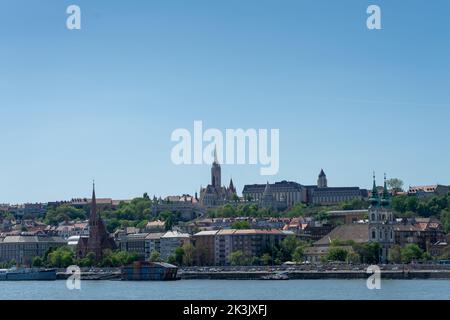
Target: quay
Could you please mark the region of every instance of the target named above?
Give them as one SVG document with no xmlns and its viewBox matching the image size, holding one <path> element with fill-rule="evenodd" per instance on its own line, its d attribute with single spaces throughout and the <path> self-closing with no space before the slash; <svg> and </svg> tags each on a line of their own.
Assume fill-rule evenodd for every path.
<svg viewBox="0 0 450 320">
<path fill-rule="evenodd" d="M 351 266 L 345 265 L 340 265 L 332 266 L 303 266 L 287 267 L 283 266 L 269 267 L 187 267 L 178 269 L 178 277 L 183 280 L 259 280 L 277 275 L 281 273 L 288 276 L 291 279 L 317 280 L 330 279 L 367 279 L 371 274 L 366 272 L 368 265 Z M 398 280 L 415 279 L 437 279 L 450 280 L 450 266 L 429 265 L 403 266 L 391 265 L 381 266 L 381 277 L 384 279 L 394 279 Z M 108 269 L 99 269 L 81 270 L 81 280 L 121 280 L 121 272 L 120 268 L 110 268 Z M 57 279 L 62 280 L 67 279 L 70 275 L 61 269 L 57 273 Z"/>
</svg>

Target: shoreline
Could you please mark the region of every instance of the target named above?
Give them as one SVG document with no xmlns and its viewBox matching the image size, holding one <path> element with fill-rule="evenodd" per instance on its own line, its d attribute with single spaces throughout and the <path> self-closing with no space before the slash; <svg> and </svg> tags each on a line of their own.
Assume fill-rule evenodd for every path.
<svg viewBox="0 0 450 320">
<path fill-rule="evenodd" d="M 180 273 L 181 279 L 188 280 L 243 280 L 264 280 L 263 277 L 275 275 L 277 273 L 269 272 L 188 272 Z M 372 275 L 364 271 L 344 271 L 300 271 L 284 272 L 290 278 L 287 280 L 315 280 L 338 279 L 348 280 L 355 279 L 366 279 Z M 417 270 L 413 271 L 389 271 L 381 272 L 381 278 L 387 279 L 404 280 L 418 279 L 425 280 L 450 280 L 450 270 Z"/>
<path fill-rule="evenodd" d="M 222 270 L 218 271 L 204 270 L 184 270 L 182 269 L 178 271 L 179 280 L 267 280 L 271 281 L 288 280 L 315 280 L 338 279 L 348 280 L 355 279 L 366 279 L 374 273 L 367 273 L 366 269 L 356 270 L 261 270 Z M 381 278 L 396 280 L 410 280 L 414 279 L 427 280 L 450 280 L 450 269 L 422 269 L 381 270 Z M 119 270 L 111 270 L 107 271 L 97 271 L 81 272 L 81 280 L 94 280 L 98 281 L 107 280 L 121 281 L 121 275 Z M 70 275 L 62 271 L 57 273 L 57 280 L 66 280 Z M 287 276 L 285 279 L 269 279 L 281 273 Z"/>
</svg>

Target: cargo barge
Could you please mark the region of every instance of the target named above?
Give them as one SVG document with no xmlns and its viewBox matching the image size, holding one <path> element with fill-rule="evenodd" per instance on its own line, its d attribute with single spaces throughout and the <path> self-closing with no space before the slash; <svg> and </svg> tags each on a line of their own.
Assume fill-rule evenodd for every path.
<svg viewBox="0 0 450 320">
<path fill-rule="evenodd" d="M 55 269 L 48 269 L 26 268 L 21 269 L 4 269 L 0 270 L 0 281 L 49 281 L 56 280 L 57 277 Z"/>
<path fill-rule="evenodd" d="M 160 262 L 136 262 L 131 265 L 122 267 L 121 272 L 121 279 L 127 281 L 171 281 L 180 279 L 177 274 L 178 270 L 177 266 L 171 264 Z"/>
</svg>

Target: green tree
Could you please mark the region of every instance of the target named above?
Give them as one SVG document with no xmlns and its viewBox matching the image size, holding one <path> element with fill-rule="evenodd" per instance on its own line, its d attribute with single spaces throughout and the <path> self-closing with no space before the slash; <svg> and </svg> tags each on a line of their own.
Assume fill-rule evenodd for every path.
<svg viewBox="0 0 450 320">
<path fill-rule="evenodd" d="M 47 256 L 47 264 L 52 267 L 61 268 L 66 268 L 69 266 L 74 264 L 74 254 L 72 250 L 70 248 L 66 247 L 60 247 L 55 250 L 51 251 Z"/>
<path fill-rule="evenodd" d="M 185 252 L 183 248 L 184 247 L 177 247 L 175 250 L 174 254 L 175 256 L 175 260 L 177 265 L 182 265 L 183 261 L 183 259 Z"/>
<path fill-rule="evenodd" d="M 261 257 L 261 263 L 266 266 L 271 265 L 272 261 L 272 256 L 268 253 L 264 253 Z"/>
<path fill-rule="evenodd" d="M 397 178 L 392 178 L 385 181 L 387 182 L 387 186 L 391 189 L 396 192 L 400 192 L 403 191 L 403 186 L 404 184 L 402 180 Z"/>
<path fill-rule="evenodd" d="M 304 246 L 301 245 L 296 247 L 292 255 L 292 259 L 293 261 L 298 263 L 303 261 L 304 255 Z"/>
<path fill-rule="evenodd" d="M 91 267 L 95 265 L 95 255 L 93 252 L 89 252 L 84 258 L 80 259 L 77 263 L 80 267 Z"/>
<path fill-rule="evenodd" d="M 305 215 L 307 206 L 305 204 L 301 203 L 297 203 L 287 212 L 287 216 L 290 218 L 300 217 Z"/>
<path fill-rule="evenodd" d="M 240 220 L 242 221 L 236 221 L 232 223 L 231 228 L 234 229 L 250 229 L 251 227 L 249 222 L 245 220 Z"/>
<path fill-rule="evenodd" d="M 402 262 L 402 250 L 400 246 L 399 245 L 395 245 L 389 250 L 389 254 L 388 258 L 389 262 L 398 264 Z"/>
<path fill-rule="evenodd" d="M 151 250 L 153 251 L 150 254 L 149 261 L 152 262 L 160 262 L 161 260 L 161 256 L 159 252 L 155 250 Z"/>
<path fill-rule="evenodd" d="M 355 264 L 360 262 L 361 258 L 360 259 L 360 255 L 353 251 L 349 251 L 346 258 L 346 262 L 349 263 Z"/>
<path fill-rule="evenodd" d="M 325 257 L 325 260 L 328 261 L 342 261 L 342 262 L 346 261 L 348 253 L 348 250 L 345 249 L 340 247 L 330 247 Z"/>
<path fill-rule="evenodd" d="M 362 263 L 374 264 L 379 263 L 380 259 L 380 246 L 378 242 L 369 242 L 371 243 L 359 244 L 353 244 L 352 247 L 355 252 L 359 254 Z"/>
<path fill-rule="evenodd" d="M 236 266 L 241 266 L 250 265 L 251 259 L 251 257 L 250 257 L 245 254 L 240 250 L 239 250 L 232 252 L 229 257 L 231 265 Z"/>
<path fill-rule="evenodd" d="M 367 201 L 359 199 L 355 199 L 341 203 L 341 209 L 344 210 L 356 210 L 367 209 L 369 205 L 369 204 Z"/>
<path fill-rule="evenodd" d="M 169 256 L 167 260 L 167 262 L 170 264 L 174 264 L 174 266 L 177 262 L 177 258 L 176 260 L 175 254 L 174 256 L 173 254 Z"/>
<path fill-rule="evenodd" d="M 282 240 L 281 245 L 281 258 L 283 262 L 292 260 L 292 256 L 296 248 L 300 246 L 302 244 L 297 238 L 295 235 L 290 235 L 288 236 Z"/>
<path fill-rule="evenodd" d="M 442 210 L 440 216 L 440 220 L 441 222 L 445 233 L 449 233 L 450 231 L 450 210 L 448 209 L 444 209 L 446 210 Z"/>
<path fill-rule="evenodd" d="M 409 244 L 403 248 L 401 254 L 403 264 L 404 263 L 410 263 L 415 260 L 421 260 L 423 257 L 423 250 L 416 244 Z"/>
<path fill-rule="evenodd" d="M 73 220 L 83 220 L 87 218 L 86 210 L 76 208 L 67 204 L 63 204 L 55 208 L 50 208 L 46 213 L 44 220 L 45 223 L 51 225 L 56 225 L 61 222 Z"/>
<path fill-rule="evenodd" d="M 35 267 L 41 267 L 45 264 L 44 263 L 43 259 L 39 256 L 35 256 L 34 258 L 33 256 L 32 262 L 32 266 Z"/>
<path fill-rule="evenodd" d="M 182 264 L 187 266 L 191 266 L 194 264 L 195 260 L 195 247 L 189 242 L 185 244 L 184 244 L 182 248 L 183 249 Z"/>
</svg>

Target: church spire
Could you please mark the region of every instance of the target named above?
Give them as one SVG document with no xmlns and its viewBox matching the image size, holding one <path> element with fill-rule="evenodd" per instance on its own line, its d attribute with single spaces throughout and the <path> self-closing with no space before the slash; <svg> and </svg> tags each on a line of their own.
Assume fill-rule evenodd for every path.
<svg viewBox="0 0 450 320">
<path fill-rule="evenodd" d="M 92 193 L 91 208 L 90 220 L 93 221 L 97 219 L 97 205 L 96 201 L 95 186 L 95 180 L 93 180 L 93 189 Z"/>
<path fill-rule="evenodd" d="M 378 191 L 376 185 L 376 181 L 375 172 L 373 172 L 373 185 L 371 198 L 369 200 L 373 206 L 378 206 L 379 204 L 379 196 Z"/>
<path fill-rule="evenodd" d="M 218 158 L 217 155 L 217 145 L 215 145 L 214 152 L 214 159 L 213 164 L 219 164 Z"/>
<path fill-rule="evenodd" d="M 384 207 L 385 207 L 389 206 L 390 202 L 390 197 L 387 186 L 386 174 L 384 174 L 384 189 L 383 191 L 382 198 L 381 202 Z"/>
</svg>

